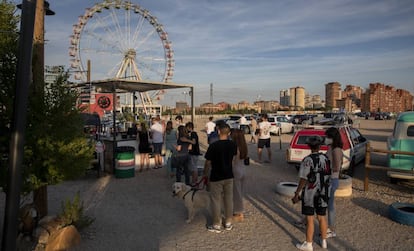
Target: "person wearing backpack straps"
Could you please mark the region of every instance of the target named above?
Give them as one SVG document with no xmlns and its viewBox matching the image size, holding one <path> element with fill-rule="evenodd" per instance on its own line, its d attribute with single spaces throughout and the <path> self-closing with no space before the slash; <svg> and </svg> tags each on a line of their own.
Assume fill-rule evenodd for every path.
<svg viewBox="0 0 414 251">
<path fill-rule="evenodd" d="M 306 216 L 306 240 L 302 243 L 295 244 L 299 250 L 313 251 L 314 215 L 316 213 L 319 225 L 321 236 L 321 246 L 325 249 L 327 248 L 327 244 L 326 240 L 327 236 L 327 231 L 326 212 L 328 205 L 329 195 L 330 165 L 328 157 L 326 155 L 319 152 L 320 146 L 323 142 L 323 138 L 319 136 L 312 136 L 307 139 L 307 143 L 311 150 L 311 154 L 305 157 L 302 161 L 299 172 L 300 181 L 299 182 L 298 187 L 292 200 L 293 203 L 297 203 L 300 199 L 302 202 L 302 214 Z"/>
</svg>

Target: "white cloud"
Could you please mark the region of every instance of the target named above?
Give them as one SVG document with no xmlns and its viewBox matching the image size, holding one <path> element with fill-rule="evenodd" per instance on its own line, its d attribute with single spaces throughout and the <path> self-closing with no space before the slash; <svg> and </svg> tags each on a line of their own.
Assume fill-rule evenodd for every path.
<svg viewBox="0 0 414 251">
<path fill-rule="evenodd" d="M 338 81 L 344 84 L 353 83 L 366 87 L 372 81 L 385 82 L 414 92 L 414 57 L 414 2 L 409 0 L 393 1 L 346 0 L 342 1 L 313 1 L 287 0 L 283 1 L 207 0 L 143 0 L 138 3 L 150 11 L 163 24 L 173 43 L 176 63 L 174 81 L 193 84 L 202 91 L 195 96 L 200 99 L 199 103 L 209 101 L 209 84 L 214 82 L 214 87 L 217 92 L 215 101 L 238 99 L 252 101 L 259 95 L 264 98 L 278 98 L 278 92 L 283 87 L 302 85 L 311 93 L 324 95 L 324 84 L 329 81 Z M 68 64 L 69 37 L 72 33 L 72 26 L 85 9 L 95 4 L 95 0 L 74 0 L 72 1 L 52 1 L 50 6 L 56 12 L 56 16 L 46 17 L 46 64 Z M 178 92 L 172 99 L 169 90 L 164 98 L 170 103 L 181 96 Z"/>
</svg>

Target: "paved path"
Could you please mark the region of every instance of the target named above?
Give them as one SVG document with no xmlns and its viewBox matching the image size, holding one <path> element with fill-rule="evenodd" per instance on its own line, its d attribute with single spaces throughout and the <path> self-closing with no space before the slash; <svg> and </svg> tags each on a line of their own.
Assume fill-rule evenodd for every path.
<svg viewBox="0 0 414 251">
<path fill-rule="evenodd" d="M 278 137 L 272 137 L 273 164 L 256 165 L 256 145 L 249 145 L 249 150 L 252 161 L 250 166 L 246 167 L 247 179 L 245 198 L 246 220 L 236 224 L 233 230 L 218 234 L 207 232 L 205 226 L 209 219 L 206 212 L 200 212 L 191 224 L 185 224 L 186 212 L 182 200 L 172 197 L 171 185 L 173 181 L 168 177 L 165 169 L 152 170 L 136 174 L 134 178 L 118 179 L 109 175 L 96 179 L 93 174 L 83 179 L 49 187 L 49 210 L 52 215 L 60 212 L 62 200 L 73 198 L 76 192 L 80 191 L 87 215 L 94 217 L 96 221 L 82 233 L 82 243 L 74 250 L 232 250 L 295 250 L 294 243 L 304 240 L 304 232 L 291 223 L 301 218 L 299 204 L 292 205 L 289 198 L 277 195 L 275 191 L 276 184 L 281 181 L 297 181 L 297 170 L 285 164 L 285 151 L 291 135 L 282 135 L 282 149 L 279 148 Z M 338 221 L 338 237 L 328 241 L 329 250 L 410 250 L 414 245 L 412 234 L 412 227 L 398 224 L 388 219 L 387 208 L 390 203 L 398 200 L 414 203 L 414 187 L 410 184 L 390 185 L 387 181 L 384 173 L 374 173 L 368 194 L 363 191 L 362 175 L 364 170 L 360 167 L 354 179 L 352 197 L 337 199 Z M 363 129 L 377 144 L 384 144 L 384 136 L 390 133 L 389 129 L 383 130 L 369 126 Z M 4 205 L 4 196 L 0 195 L 0 205 Z M 322 250 L 319 245 L 314 244 L 315 250 Z M 0 213 L 3 218 L 3 212 L 1 207 Z"/>
</svg>

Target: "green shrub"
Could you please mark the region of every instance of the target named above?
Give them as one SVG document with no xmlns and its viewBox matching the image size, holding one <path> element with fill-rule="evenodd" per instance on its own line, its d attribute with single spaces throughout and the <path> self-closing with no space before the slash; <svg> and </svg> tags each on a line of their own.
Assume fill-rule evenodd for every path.
<svg viewBox="0 0 414 251">
<path fill-rule="evenodd" d="M 90 225 L 94 222 L 94 218 L 84 215 L 83 206 L 83 202 L 81 202 L 79 192 L 77 192 L 73 200 L 74 201 L 66 200 L 65 204 L 63 201 L 62 204 L 62 212 L 59 216 L 59 217 L 62 222 L 63 226 L 73 225 L 79 230 L 89 226 Z"/>
</svg>

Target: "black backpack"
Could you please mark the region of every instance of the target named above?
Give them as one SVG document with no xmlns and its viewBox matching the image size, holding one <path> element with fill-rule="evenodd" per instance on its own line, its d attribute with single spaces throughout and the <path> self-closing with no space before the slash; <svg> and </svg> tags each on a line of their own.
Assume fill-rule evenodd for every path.
<svg viewBox="0 0 414 251">
<path fill-rule="evenodd" d="M 328 157 L 324 154 L 323 153 L 319 153 L 317 154 L 311 154 L 309 155 L 311 158 L 313 162 L 313 168 L 311 168 L 310 172 L 307 177 L 308 178 L 308 182 L 313 183 L 317 182 L 316 181 L 317 175 L 315 174 L 319 173 L 320 180 L 321 184 L 321 191 L 319 191 L 320 194 L 325 201 L 328 201 L 329 197 L 329 192 L 330 180 L 331 170 L 330 161 Z M 319 167 L 320 157 L 321 155 L 325 155 L 326 161 L 325 165 L 323 168 Z M 318 171 L 315 171 L 315 167 L 318 167 Z"/>
</svg>

